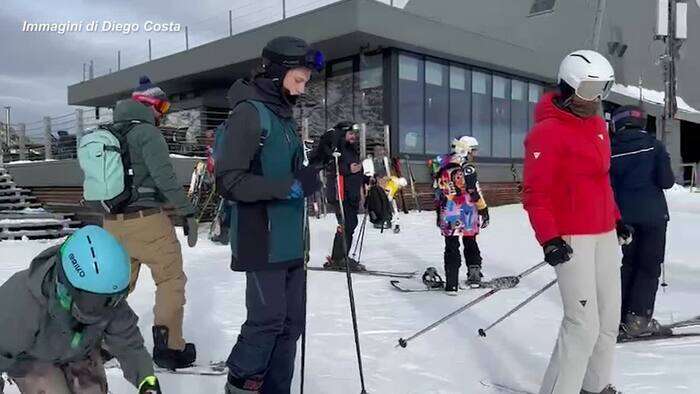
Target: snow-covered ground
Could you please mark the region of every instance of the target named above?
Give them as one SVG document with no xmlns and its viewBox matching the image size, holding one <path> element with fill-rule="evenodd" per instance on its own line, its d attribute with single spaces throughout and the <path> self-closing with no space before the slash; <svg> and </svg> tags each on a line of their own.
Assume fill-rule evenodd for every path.
<svg viewBox="0 0 700 394">
<path fill-rule="evenodd" d="M 411 334 L 461 306 L 485 291 L 465 290 L 456 298 L 438 293 L 400 293 L 391 288 L 387 278 L 353 276 L 367 389 L 371 393 L 496 393 L 479 382 L 490 381 L 532 392 L 537 391 L 556 337 L 562 313 L 558 289 L 550 289 L 522 310 L 491 330 L 485 340 L 477 335 L 477 329 L 486 326 L 554 277 L 552 269 L 547 266 L 526 278 L 516 289 L 503 291 L 412 342 L 406 349 L 396 348 L 397 339 Z M 208 242 L 202 226 L 199 245 L 194 249 L 184 248 L 188 280 L 185 330 L 186 338 L 196 343 L 200 362 L 225 360 L 244 319 L 244 275 L 228 271 L 229 248 Z M 310 272 L 306 388 L 307 393 L 360 393 L 345 276 L 337 273 Z M 618 345 L 615 384 L 626 393 L 700 393 L 700 338 Z M 700 314 L 697 302 L 700 296 L 700 230 L 700 194 L 691 194 L 681 189 L 668 193 L 672 213 L 668 241 L 667 289 L 658 295 L 657 316 L 664 323 Z M 434 212 L 424 212 L 401 216 L 402 233 L 382 233 L 368 226 L 362 260 L 370 268 L 421 272 L 428 266 L 442 267 L 443 240 L 434 226 Z M 484 269 L 487 276 L 512 275 L 541 261 L 542 256 L 521 205 L 512 205 L 491 209 L 491 226 L 478 238 L 484 257 Z M 33 256 L 56 241 L 0 242 L 0 282 L 26 266 Z M 222 393 L 225 377 L 203 377 L 164 374 L 160 376 L 164 393 Z M 140 325 L 150 350 L 154 284 L 144 270 L 138 288 L 128 299 L 141 318 Z M 313 264 L 320 264 L 330 247 L 334 222 L 330 215 L 322 220 L 311 219 Z M 132 393 L 136 391 L 113 368 L 108 371 L 111 393 Z M 298 392 L 298 369 L 293 392 Z M 182 245 L 187 245 L 180 231 Z M 5 392 L 16 393 L 12 387 Z"/>
</svg>

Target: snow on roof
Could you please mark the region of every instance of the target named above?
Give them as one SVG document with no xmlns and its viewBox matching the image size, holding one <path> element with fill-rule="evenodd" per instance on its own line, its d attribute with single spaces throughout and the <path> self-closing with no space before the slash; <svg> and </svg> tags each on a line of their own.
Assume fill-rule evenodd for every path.
<svg viewBox="0 0 700 394">
<path fill-rule="evenodd" d="M 662 92 L 645 88 L 642 88 L 642 97 L 644 102 L 646 102 L 663 106 L 665 93 Z M 637 86 L 629 86 L 618 84 L 614 84 L 612 91 L 625 96 L 638 99 L 640 95 L 640 88 Z M 677 102 L 679 110 L 687 112 L 700 114 L 700 110 L 691 107 L 681 96 L 677 96 Z"/>
</svg>

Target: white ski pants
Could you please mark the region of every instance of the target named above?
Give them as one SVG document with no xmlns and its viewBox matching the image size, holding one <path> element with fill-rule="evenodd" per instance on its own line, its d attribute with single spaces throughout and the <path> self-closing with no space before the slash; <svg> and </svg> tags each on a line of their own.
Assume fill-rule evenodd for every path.
<svg viewBox="0 0 700 394">
<path fill-rule="evenodd" d="M 611 381 L 615 349 L 620 320 L 621 296 L 621 281 L 620 277 L 621 251 L 617 241 L 616 231 L 603 234 L 567 236 L 562 238 L 573 248 L 573 255 L 570 261 L 555 267 L 564 310 L 564 316 L 555 346 L 539 394 L 578 394 L 581 389 L 596 393 L 602 391 Z"/>
</svg>

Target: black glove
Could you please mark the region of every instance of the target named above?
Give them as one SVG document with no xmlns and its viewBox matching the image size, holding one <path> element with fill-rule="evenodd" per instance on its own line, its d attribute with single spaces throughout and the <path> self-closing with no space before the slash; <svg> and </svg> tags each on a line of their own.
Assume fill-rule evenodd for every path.
<svg viewBox="0 0 700 394">
<path fill-rule="evenodd" d="M 561 237 L 557 237 L 548 241 L 543 245 L 543 249 L 545 257 L 545 261 L 553 267 L 559 264 L 565 263 L 570 260 L 570 256 L 573 252 L 573 250 Z"/>
<path fill-rule="evenodd" d="M 619 245 L 623 246 L 627 246 L 631 243 L 633 239 L 634 229 L 632 226 L 625 224 L 622 220 L 618 220 L 616 224 L 616 229 L 618 240 Z"/>
<path fill-rule="evenodd" d="M 294 174 L 294 178 L 300 182 L 304 193 L 304 197 L 311 195 L 321 189 L 322 185 L 319 178 L 319 173 L 318 169 L 312 166 L 304 167 L 297 170 Z"/>
<path fill-rule="evenodd" d="M 188 245 L 190 247 L 195 247 L 197 243 L 198 235 L 198 221 L 194 215 L 187 215 L 183 224 L 183 229 L 184 233 L 187 237 Z"/>
<path fill-rule="evenodd" d="M 488 211 L 488 207 L 486 207 L 478 211 L 479 214 L 481 218 L 481 228 L 485 228 L 489 225 L 490 219 L 489 213 Z"/>
<path fill-rule="evenodd" d="M 149 376 L 144 379 L 139 386 L 139 394 L 162 394 L 158 380 L 155 376 Z"/>
</svg>

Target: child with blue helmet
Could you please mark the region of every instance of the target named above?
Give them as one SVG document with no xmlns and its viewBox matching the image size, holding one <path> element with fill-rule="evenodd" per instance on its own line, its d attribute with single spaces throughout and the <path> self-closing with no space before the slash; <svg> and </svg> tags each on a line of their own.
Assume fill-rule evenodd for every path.
<svg viewBox="0 0 700 394">
<path fill-rule="evenodd" d="M 137 325 L 138 318 L 125 301 L 128 290 L 130 274 L 130 258 L 118 241 L 106 231 L 96 226 L 87 226 L 78 230 L 62 244 L 47 249 L 34 258 L 28 269 L 18 272 L 0 286 L 0 373 L 5 372 L 15 382 L 22 393 L 50 392 L 55 393 L 107 393 L 107 383 L 99 346 L 104 342 L 120 363 L 125 378 L 139 388 L 139 393 L 157 394 L 161 392 L 153 370 L 152 361 Z"/>
</svg>

